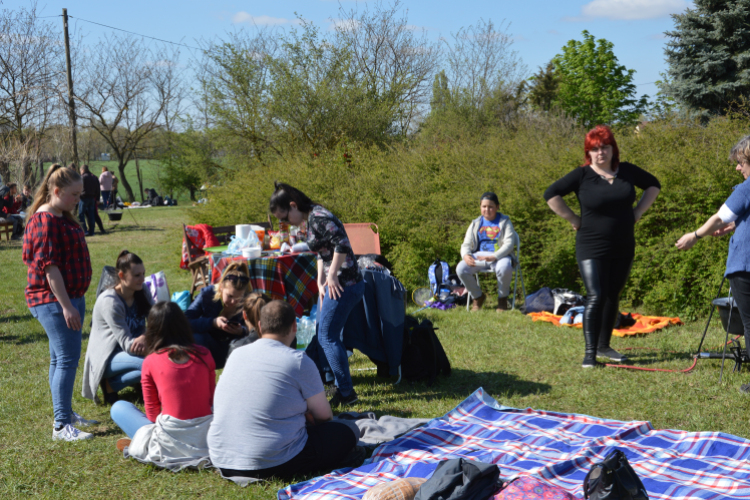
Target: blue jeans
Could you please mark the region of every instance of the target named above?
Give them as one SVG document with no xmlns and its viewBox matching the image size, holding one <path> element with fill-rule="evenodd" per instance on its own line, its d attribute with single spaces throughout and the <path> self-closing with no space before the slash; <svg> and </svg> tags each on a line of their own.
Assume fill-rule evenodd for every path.
<svg viewBox="0 0 750 500">
<path fill-rule="evenodd" d="M 102 200 L 104 205 L 105 209 L 109 206 L 109 200 L 111 191 L 101 191 Z"/>
<path fill-rule="evenodd" d="M 342 332 L 347 319 L 352 310 L 363 298 L 365 286 L 364 280 L 355 285 L 344 287 L 342 294 L 337 300 L 330 298 L 328 288 L 325 288 L 325 295 L 318 314 L 318 325 L 317 332 L 318 340 L 325 354 L 327 360 L 334 374 L 336 385 L 343 396 L 348 396 L 354 390 L 351 378 L 346 350 L 342 341 Z"/>
<path fill-rule="evenodd" d="M 73 414 L 72 405 L 72 398 L 76 373 L 81 352 L 82 331 L 68 328 L 63 313 L 62 306 L 57 302 L 53 302 L 36 306 L 30 308 L 31 315 L 38 320 L 42 326 L 49 339 L 50 360 L 49 381 L 52 397 L 55 423 L 56 427 L 71 423 Z M 85 309 L 85 297 L 71 299 L 71 303 L 78 311 L 81 317 L 81 325 L 84 321 Z"/>
<path fill-rule="evenodd" d="M 113 404 L 110 412 L 112 420 L 132 439 L 136 433 L 140 428 L 153 423 L 146 416 L 143 412 L 142 412 L 130 402 L 120 400 Z"/>
<path fill-rule="evenodd" d="M 108 362 L 103 377 L 108 380 L 113 391 L 118 392 L 126 387 L 136 385 L 140 382 L 141 376 L 141 370 L 144 359 L 145 358 L 131 355 L 123 351 L 119 351 Z"/>
<path fill-rule="evenodd" d="M 96 213 L 96 199 L 81 199 L 79 205 L 79 218 L 84 231 L 87 235 L 94 234 Z"/>
</svg>

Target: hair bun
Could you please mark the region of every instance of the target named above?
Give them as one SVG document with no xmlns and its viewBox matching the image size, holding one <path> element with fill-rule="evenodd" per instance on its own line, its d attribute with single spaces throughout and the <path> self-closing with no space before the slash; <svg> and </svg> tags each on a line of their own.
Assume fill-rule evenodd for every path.
<svg viewBox="0 0 750 500">
<path fill-rule="evenodd" d="M 130 250 L 124 249 L 118 254 L 118 260 L 121 258 L 126 256 L 132 252 L 128 251 Z"/>
</svg>

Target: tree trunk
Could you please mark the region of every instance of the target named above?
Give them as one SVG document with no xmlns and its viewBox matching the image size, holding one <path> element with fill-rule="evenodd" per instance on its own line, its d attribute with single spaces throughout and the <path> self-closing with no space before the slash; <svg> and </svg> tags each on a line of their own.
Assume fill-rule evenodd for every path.
<svg viewBox="0 0 750 500">
<path fill-rule="evenodd" d="M 121 158 L 118 158 L 118 170 L 120 174 L 119 181 L 124 187 L 128 197 L 129 202 L 134 202 L 135 198 L 131 187 L 126 178 L 125 174 L 125 170 L 126 164 L 124 164 Z"/>
<path fill-rule="evenodd" d="M 139 161 L 137 155 L 135 158 L 135 163 L 138 183 L 139 185 L 139 189 L 142 203 L 145 202 L 143 186 L 142 178 L 139 166 Z"/>
<path fill-rule="evenodd" d="M 38 169 L 39 173 L 38 178 L 40 183 L 44 181 L 45 176 L 44 167 L 44 162 L 43 158 L 40 157 L 38 160 Z M 36 181 L 32 186 L 32 188 L 33 188 L 37 185 Z"/>
<path fill-rule="evenodd" d="M 195 194 L 196 189 L 192 186 L 190 186 L 188 187 L 190 194 L 190 200 L 192 201 L 196 201 Z"/>
<path fill-rule="evenodd" d="M 5 184 L 11 182 L 10 177 L 10 164 L 4 161 L 0 161 L 0 176 L 3 179 L 0 179 L 0 183 Z"/>
</svg>

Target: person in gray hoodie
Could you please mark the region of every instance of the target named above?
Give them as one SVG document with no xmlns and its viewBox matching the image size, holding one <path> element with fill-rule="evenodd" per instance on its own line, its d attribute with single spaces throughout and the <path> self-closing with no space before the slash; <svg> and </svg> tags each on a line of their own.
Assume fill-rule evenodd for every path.
<svg viewBox="0 0 750 500">
<path fill-rule="evenodd" d="M 140 383 L 141 369 L 146 351 L 145 331 L 146 321 L 152 302 L 150 295 L 144 291 L 145 269 L 142 260 L 136 255 L 124 249 L 118 256 L 116 265 L 119 281 L 117 285 L 101 293 L 96 301 L 93 312 L 93 321 L 84 363 L 82 396 L 98 403 L 97 390 L 101 385 L 104 399 L 107 403 L 112 404 L 118 400 L 117 392 L 129 386 L 134 386 Z"/>
<path fill-rule="evenodd" d="M 512 253 L 518 238 L 509 217 L 498 212 L 499 202 L 497 195 L 493 192 L 487 192 L 482 195 L 480 202 L 481 216 L 471 222 L 460 250 L 462 259 L 456 267 L 456 273 L 474 300 L 471 311 L 481 310 L 486 298 L 474 274 L 480 272 L 494 272 L 498 281 L 498 297 L 497 312 L 508 310 L 507 298 L 509 294 L 513 268 L 513 258 Z"/>
</svg>

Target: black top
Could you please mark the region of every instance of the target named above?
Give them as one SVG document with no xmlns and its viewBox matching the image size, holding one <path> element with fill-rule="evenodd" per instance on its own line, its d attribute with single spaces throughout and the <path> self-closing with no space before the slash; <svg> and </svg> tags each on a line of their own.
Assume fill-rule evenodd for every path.
<svg viewBox="0 0 750 500">
<path fill-rule="evenodd" d="M 81 199 L 89 199 L 98 200 L 100 196 L 100 187 L 98 178 L 90 172 L 86 172 L 82 175 L 83 185 L 83 192 L 81 195 Z"/>
<path fill-rule="evenodd" d="M 634 186 L 644 190 L 650 187 L 662 187 L 655 177 L 644 170 L 630 163 L 620 162 L 617 175 L 611 185 L 589 166 L 579 167 L 552 184 L 544 193 L 545 200 L 575 192 L 581 207 L 581 225 L 576 236 L 576 256 L 578 260 L 609 258 L 633 258 L 635 246 L 633 205 L 636 197 Z"/>
<path fill-rule="evenodd" d="M 314 205 L 309 213 L 306 239 L 309 249 L 318 254 L 318 258 L 324 262 L 324 273 L 328 274 L 335 253 L 346 254 L 345 259 L 338 272 L 339 283 L 344 287 L 357 284 L 363 279 L 359 271 L 358 263 L 353 252 L 347 233 L 342 222 L 328 210 L 319 205 Z"/>
</svg>

